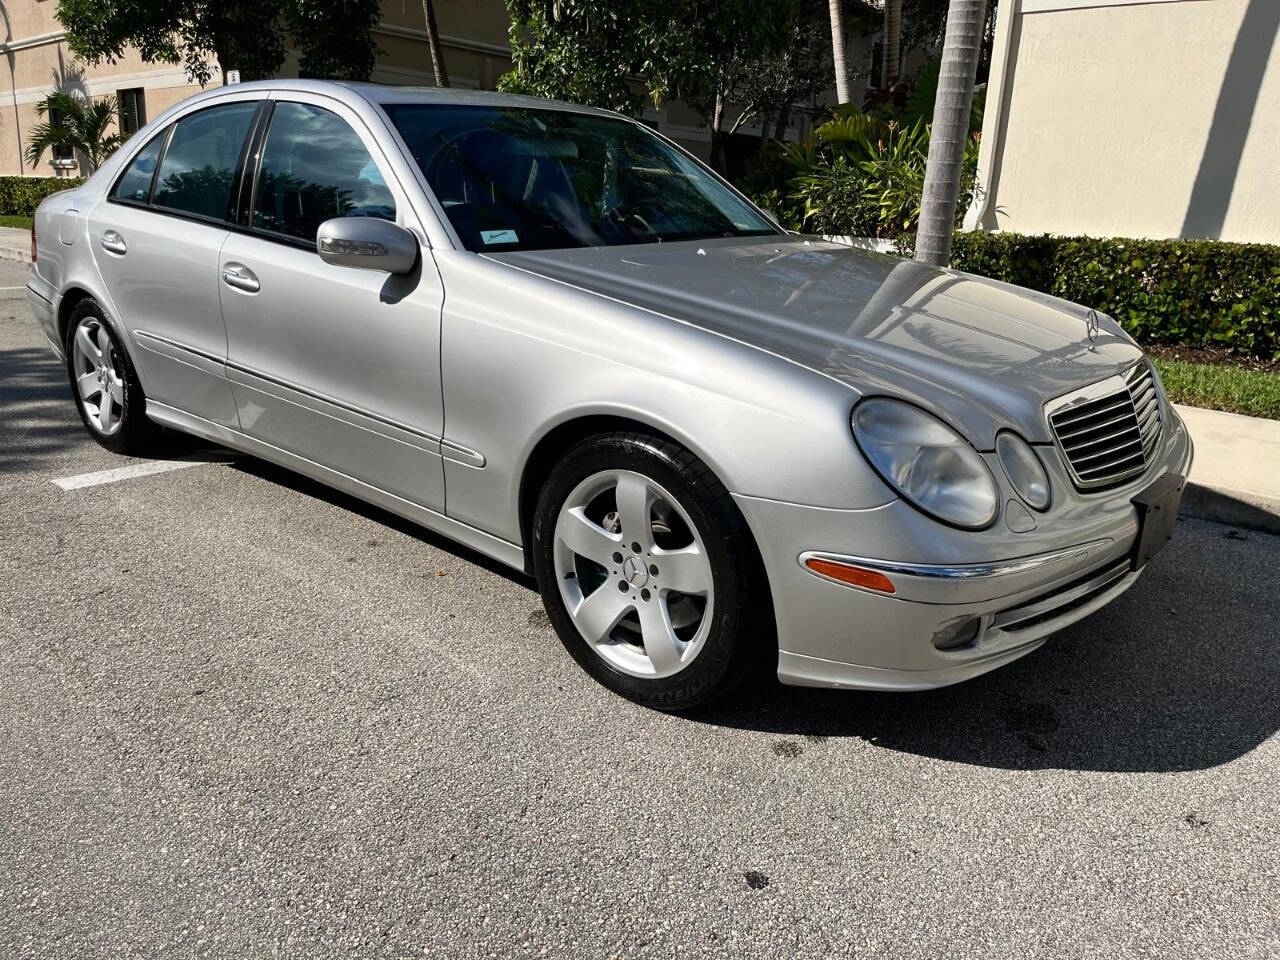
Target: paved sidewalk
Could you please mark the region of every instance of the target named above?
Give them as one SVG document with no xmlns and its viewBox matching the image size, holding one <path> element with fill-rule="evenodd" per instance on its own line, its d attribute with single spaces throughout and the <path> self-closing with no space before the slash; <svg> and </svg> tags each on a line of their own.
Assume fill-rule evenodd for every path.
<svg viewBox="0 0 1280 960">
<path fill-rule="evenodd" d="M 1180 405 L 1175 408 L 1186 424 L 1195 444 L 1195 459 L 1190 478 L 1192 482 L 1184 496 L 1182 512 L 1189 515 L 1280 534 L 1280 421 L 1257 418 Z"/>
<path fill-rule="evenodd" d="M 30 231 L 22 228 L 0 227 L 0 261 L 29 262 L 30 258 Z"/>
</svg>

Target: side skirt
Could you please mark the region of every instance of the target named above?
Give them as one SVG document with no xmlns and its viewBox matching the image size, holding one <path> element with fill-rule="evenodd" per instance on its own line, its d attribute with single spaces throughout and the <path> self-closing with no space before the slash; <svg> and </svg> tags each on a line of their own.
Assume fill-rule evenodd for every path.
<svg viewBox="0 0 1280 960">
<path fill-rule="evenodd" d="M 370 503 L 460 543 L 513 568 L 526 573 L 523 547 L 455 520 L 327 467 L 236 431 L 161 403 L 148 400 L 146 410 L 148 417 L 160 424 L 178 431 L 195 435 L 279 465 Z"/>
</svg>

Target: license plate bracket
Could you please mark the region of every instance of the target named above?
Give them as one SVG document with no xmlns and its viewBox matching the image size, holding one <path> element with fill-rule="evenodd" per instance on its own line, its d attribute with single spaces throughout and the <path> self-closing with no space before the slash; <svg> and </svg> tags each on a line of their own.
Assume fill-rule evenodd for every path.
<svg viewBox="0 0 1280 960">
<path fill-rule="evenodd" d="M 1167 473 L 1131 499 L 1138 516 L 1139 530 L 1131 556 L 1131 565 L 1134 570 L 1140 569 L 1171 540 L 1175 529 L 1181 497 L 1186 484 L 1186 478 L 1174 473 Z"/>
</svg>

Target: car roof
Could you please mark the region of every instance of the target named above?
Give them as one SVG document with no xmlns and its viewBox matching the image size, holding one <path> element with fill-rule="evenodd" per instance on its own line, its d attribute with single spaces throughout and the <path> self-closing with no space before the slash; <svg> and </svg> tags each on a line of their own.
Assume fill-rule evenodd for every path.
<svg viewBox="0 0 1280 960">
<path fill-rule="evenodd" d="M 592 107 L 528 96 L 468 89 L 392 85 L 307 79 L 282 78 L 213 88 L 191 99 L 210 100 L 238 92 L 261 91 L 292 91 L 322 93 L 348 101 L 353 97 L 376 105 L 421 103 L 426 104 L 514 107 L 575 112 L 610 117 L 619 117 L 615 112 Z"/>
</svg>

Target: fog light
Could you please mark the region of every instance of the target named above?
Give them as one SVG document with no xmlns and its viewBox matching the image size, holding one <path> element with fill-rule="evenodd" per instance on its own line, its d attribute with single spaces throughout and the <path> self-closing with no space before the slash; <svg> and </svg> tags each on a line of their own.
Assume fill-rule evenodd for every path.
<svg viewBox="0 0 1280 960">
<path fill-rule="evenodd" d="M 936 649 L 950 651 L 956 650 L 971 645 L 977 638 L 981 623 L 980 617 L 961 617 L 946 624 L 934 634 L 932 642 Z"/>
</svg>

